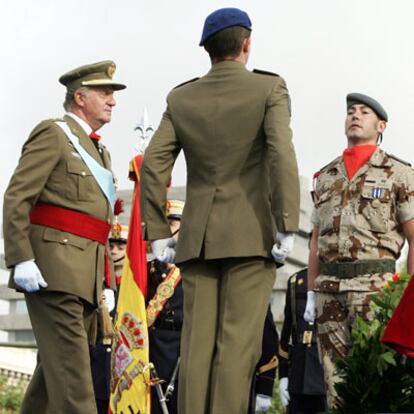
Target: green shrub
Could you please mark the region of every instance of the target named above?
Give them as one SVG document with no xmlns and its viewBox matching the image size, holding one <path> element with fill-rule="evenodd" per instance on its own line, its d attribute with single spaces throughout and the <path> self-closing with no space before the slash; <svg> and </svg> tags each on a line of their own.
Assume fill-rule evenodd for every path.
<svg viewBox="0 0 414 414">
<path fill-rule="evenodd" d="M 273 390 L 272 406 L 267 413 L 268 414 L 282 414 L 286 412 L 286 411 L 281 404 L 279 396 L 279 382 L 277 378 L 276 378 Z"/>
<path fill-rule="evenodd" d="M 407 275 L 395 275 L 393 280 L 387 282 L 381 292 L 372 296 L 372 308 L 375 316 L 371 322 L 366 322 L 361 317 L 357 318 L 351 334 L 353 343 L 352 352 L 345 358 L 337 362 L 338 372 L 343 382 L 336 384 L 335 387 L 341 400 L 340 406 L 332 412 L 339 414 L 350 413 L 414 413 L 414 360 L 398 353 L 380 343 L 384 330 L 397 305 L 409 279 Z"/>
</svg>

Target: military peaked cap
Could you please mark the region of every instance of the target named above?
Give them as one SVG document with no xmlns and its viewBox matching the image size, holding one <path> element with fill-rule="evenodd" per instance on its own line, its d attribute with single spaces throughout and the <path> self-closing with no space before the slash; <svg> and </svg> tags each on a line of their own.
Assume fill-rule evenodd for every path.
<svg viewBox="0 0 414 414">
<path fill-rule="evenodd" d="M 112 79 L 114 73 L 116 69 L 116 64 L 112 61 L 108 60 L 82 66 L 72 70 L 62 75 L 59 79 L 60 83 L 67 87 L 68 91 L 74 91 L 83 86 L 109 86 L 113 88 L 113 90 L 121 90 L 126 88 L 125 85 L 115 82 Z"/>
</svg>

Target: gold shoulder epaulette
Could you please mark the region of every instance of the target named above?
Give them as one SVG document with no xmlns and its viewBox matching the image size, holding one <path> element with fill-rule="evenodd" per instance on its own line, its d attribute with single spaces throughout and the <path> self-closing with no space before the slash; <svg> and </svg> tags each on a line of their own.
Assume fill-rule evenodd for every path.
<svg viewBox="0 0 414 414">
<path fill-rule="evenodd" d="M 253 69 L 253 73 L 265 75 L 279 77 L 279 75 L 275 73 L 271 72 L 258 69 Z"/>
<path fill-rule="evenodd" d="M 173 89 L 176 89 L 181 87 L 185 85 L 193 82 L 198 80 L 199 79 L 201 78 L 197 77 L 195 78 L 194 78 L 190 80 L 184 82 L 174 87 Z"/>
</svg>

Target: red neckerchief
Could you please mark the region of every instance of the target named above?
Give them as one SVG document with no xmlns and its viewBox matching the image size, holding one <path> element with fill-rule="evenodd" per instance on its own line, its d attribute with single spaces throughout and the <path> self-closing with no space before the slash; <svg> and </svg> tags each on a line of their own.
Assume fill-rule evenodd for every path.
<svg viewBox="0 0 414 414">
<path fill-rule="evenodd" d="M 343 155 L 344 164 L 347 172 L 348 178 L 352 179 L 355 174 L 371 157 L 377 147 L 377 146 L 373 144 L 363 145 L 351 147 L 344 150 Z"/>
</svg>

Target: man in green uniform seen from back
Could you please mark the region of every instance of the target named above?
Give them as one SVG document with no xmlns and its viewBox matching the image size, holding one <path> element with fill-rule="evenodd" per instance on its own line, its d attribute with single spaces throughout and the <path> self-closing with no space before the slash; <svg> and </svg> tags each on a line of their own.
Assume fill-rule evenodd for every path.
<svg viewBox="0 0 414 414">
<path fill-rule="evenodd" d="M 282 263 L 293 247 L 293 233 L 298 229 L 299 207 L 299 185 L 296 159 L 291 137 L 289 95 L 284 80 L 276 74 L 246 69 L 251 47 L 251 21 L 245 12 L 233 7 L 214 11 L 206 19 L 200 44 L 209 54 L 212 65 L 207 75 L 176 87 L 167 97 L 167 107 L 159 127 L 145 153 L 142 169 L 142 184 L 141 205 L 145 237 L 151 241 L 153 253 L 159 261 L 173 262 L 175 254 L 175 243 L 172 239 L 165 210 L 166 189 L 176 157 L 183 149 L 187 165 L 187 195 L 176 253 L 176 260 L 182 272 L 184 295 L 184 319 L 182 336 L 178 404 L 180 414 L 238 414 L 247 412 L 251 379 L 260 356 L 262 336 L 257 331 L 263 326 L 276 271 L 274 259 Z"/>
</svg>

